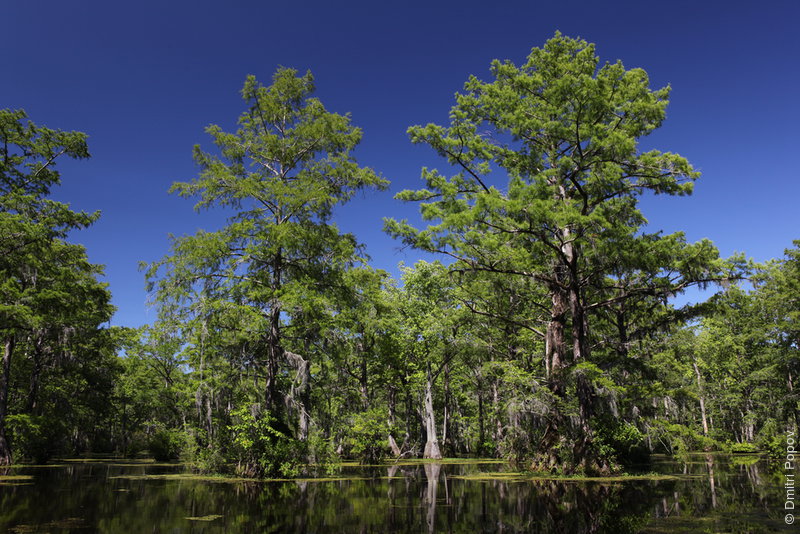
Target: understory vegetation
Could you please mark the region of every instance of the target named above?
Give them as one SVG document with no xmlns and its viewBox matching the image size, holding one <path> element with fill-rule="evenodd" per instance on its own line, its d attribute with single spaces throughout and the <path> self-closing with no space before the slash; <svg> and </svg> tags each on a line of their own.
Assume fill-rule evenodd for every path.
<svg viewBox="0 0 800 534">
<path fill-rule="evenodd" d="M 593 45 L 557 34 L 520 65 L 495 61 L 488 82 L 470 76 L 451 110 L 449 124 L 410 127 L 410 141 L 431 147 L 442 169 L 424 168 L 422 189 L 399 192 L 397 200 L 418 204 L 423 226 L 387 217 L 383 227 L 402 244 L 441 258 L 399 266 L 399 279 L 371 266 L 364 247 L 334 223 L 334 213 L 356 194 L 380 195 L 389 183 L 375 170 L 359 165 L 353 154 L 363 135 L 348 116 L 329 112 L 314 95 L 313 75 L 279 68 L 268 87 L 248 76 L 242 92 L 246 104 L 235 133 L 208 126 L 213 146 L 193 151 L 200 172 L 194 181 L 174 184 L 172 191 L 195 200 L 197 209 L 225 209 L 233 214 L 223 227 L 174 238 L 164 259 L 142 266 L 158 319 L 142 328 L 108 327 L 113 311 L 109 289 L 81 246 L 69 243 L 70 233 L 93 224 L 99 214 L 78 213 L 48 197 L 61 178 L 54 165 L 60 159 L 89 157 L 85 134 L 38 127 L 21 111 L 0 110 L 0 465 L 92 451 L 187 461 L 206 472 L 232 472 L 249 477 L 300 476 L 350 458 L 372 464 L 386 458 L 499 457 L 525 468 L 565 474 L 611 474 L 645 461 L 652 452 L 679 454 L 698 450 L 779 451 L 787 428 L 798 428 L 797 376 L 800 371 L 800 240 L 780 258 L 758 266 L 740 256 L 722 259 L 711 241 L 688 242 L 683 234 L 652 231 L 637 206 L 642 195 L 690 195 L 699 175 L 687 160 L 668 151 L 639 151 L 637 143 L 663 123 L 670 88 L 650 89 L 647 73 L 615 63 L 600 64 Z M 716 290 L 704 303 L 676 306 L 674 297 L 693 287 Z"/>
</svg>

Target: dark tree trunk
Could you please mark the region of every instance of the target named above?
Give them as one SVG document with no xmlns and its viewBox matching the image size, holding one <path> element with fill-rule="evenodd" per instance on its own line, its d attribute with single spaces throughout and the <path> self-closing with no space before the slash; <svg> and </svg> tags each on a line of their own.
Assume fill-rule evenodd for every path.
<svg viewBox="0 0 800 534">
<path fill-rule="evenodd" d="M 272 262 L 272 278 L 271 289 L 273 293 L 269 318 L 269 330 L 267 334 L 268 354 L 266 388 L 265 397 L 267 410 L 274 413 L 280 409 L 277 387 L 278 367 L 284 356 L 284 352 L 281 343 L 280 315 L 281 307 L 275 296 L 282 286 L 282 253 L 279 248 Z"/>
<path fill-rule="evenodd" d="M 283 358 L 283 351 L 280 345 L 280 310 L 276 304 L 270 312 L 270 330 L 268 336 L 268 354 L 265 398 L 267 410 L 274 411 L 278 409 L 278 395 L 277 390 L 278 362 Z"/>
<path fill-rule="evenodd" d="M 5 339 L 2 364 L 2 371 L 0 375 L 0 465 L 9 465 L 12 461 L 12 452 L 6 434 L 6 421 L 8 406 L 8 397 L 10 378 L 10 366 L 11 358 L 15 343 L 14 336 L 10 336 Z"/>
<path fill-rule="evenodd" d="M 26 408 L 27 412 L 32 415 L 37 415 L 38 407 L 38 396 L 41 372 L 43 366 L 41 360 L 41 356 L 35 351 L 33 355 L 34 359 L 33 366 L 31 373 L 27 403 Z"/>
</svg>

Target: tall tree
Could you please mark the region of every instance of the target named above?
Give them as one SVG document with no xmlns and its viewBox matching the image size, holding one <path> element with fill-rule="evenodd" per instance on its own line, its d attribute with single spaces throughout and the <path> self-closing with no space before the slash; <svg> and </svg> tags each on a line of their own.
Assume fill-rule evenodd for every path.
<svg viewBox="0 0 800 534">
<path fill-rule="evenodd" d="M 59 349 L 52 344 L 65 346 L 64 337 L 82 321 L 89 321 L 94 329 L 110 317 L 109 294 L 96 278 L 101 272 L 100 267 L 88 263 L 83 247 L 68 244 L 63 240 L 71 230 L 89 226 L 99 215 L 71 211 L 69 206 L 47 198 L 52 187 L 60 183 L 60 175 L 54 166 L 57 159 L 63 156 L 80 159 L 89 157 L 85 134 L 78 132 L 64 132 L 38 126 L 28 120 L 24 111 L 0 110 L 0 335 L 3 345 L 2 367 L 0 371 L 0 465 L 11 462 L 11 451 L 6 434 L 12 356 L 18 348 L 24 347 L 34 360 L 29 397 L 30 408 L 35 406 L 40 371 L 45 352 Z"/>
<path fill-rule="evenodd" d="M 551 468 L 564 463 L 578 469 L 603 470 L 607 467 L 593 446 L 594 379 L 602 374 L 592 359 L 592 316 L 615 304 L 647 294 L 664 300 L 694 284 L 704 284 L 724 277 L 724 266 L 710 241 L 687 244 L 682 234 L 646 234 L 641 230 L 646 221 L 636 204 L 643 193 L 688 195 L 698 174 L 684 158 L 668 152 L 637 150 L 638 140 L 658 127 L 664 119 L 670 88 L 650 90 L 647 74 L 641 69 L 626 70 L 620 62 L 600 66 L 593 45 L 557 34 L 540 49 L 534 48 L 522 66 L 496 60 L 490 69 L 494 79 L 488 83 L 471 76 L 451 111 L 449 127 L 432 124 L 409 128 L 411 141 L 432 146 L 457 171 L 449 177 L 435 170 L 423 169 L 426 189 L 398 193 L 400 200 L 421 201 L 421 215 L 432 224 L 420 231 L 405 221 L 387 220 L 387 231 L 415 247 L 448 255 L 458 260 L 458 269 L 532 279 L 547 292 L 544 300 L 530 294 L 527 305 L 538 313 L 533 323 L 545 343 L 544 356 L 548 387 L 559 403 L 551 411 L 540 447 L 540 465 Z M 569 398 L 576 398 L 577 418 L 571 419 L 563 407 Z M 498 314 L 497 310 L 478 311 Z"/>
<path fill-rule="evenodd" d="M 421 413 L 426 440 L 423 452 L 423 458 L 442 459 L 434 400 L 436 385 L 442 373 L 455 356 L 457 348 L 454 342 L 457 320 L 457 313 L 447 269 L 439 262 L 430 263 L 419 260 L 412 268 L 403 268 L 403 288 L 397 295 L 399 299 L 398 307 L 404 334 L 403 338 L 404 356 L 414 367 L 422 387 L 420 415 Z"/>
<path fill-rule="evenodd" d="M 782 395 L 784 416 L 787 420 L 792 419 L 796 428 L 800 428 L 800 388 L 797 382 L 800 375 L 800 323 L 800 240 L 794 240 L 792 248 L 785 250 L 784 258 L 771 262 L 756 278 L 757 296 L 764 319 L 764 323 L 768 325 L 767 341 L 778 356 L 776 363 L 782 375 L 782 380 L 785 385 L 785 395 Z"/>
<path fill-rule="evenodd" d="M 281 68 L 274 75 L 270 87 L 262 86 L 252 75 L 246 79 L 242 93 L 248 109 L 240 116 L 236 133 L 228 133 L 215 124 L 206 128 L 218 150 L 214 154 L 195 146 L 194 157 L 201 170 L 197 180 L 175 184 L 172 189 L 185 197 L 200 196 L 196 209 L 222 207 L 236 211 L 222 229 L 174 239 L 171 254 L 150 267 L 147 275 L 161 305 L 184 314 L 184 318 L 235 316 L 243 338 L 240 346 L 264 381 L 262 401 L 271 416 L 302 440 L 309 434 L 311 363 L 316 344 L 326 335 L 322 326 L 333 308 L 331 298 L 342 286 L 342 273 L 360 259 L 360 247 L 351 234 L 342 234 L 330 220 L 335 207 L 348 201 L 360 189 L 385 187 L 388 183 L 372 170 L 358 165 L 351 153 L 362 138 L 361 130 L 351 125 L 349 116 L 328 112 L 319 100 L 313 97 L 314 85 L 311 73 L 300 76 L 294 70 Z"/>
</svg>

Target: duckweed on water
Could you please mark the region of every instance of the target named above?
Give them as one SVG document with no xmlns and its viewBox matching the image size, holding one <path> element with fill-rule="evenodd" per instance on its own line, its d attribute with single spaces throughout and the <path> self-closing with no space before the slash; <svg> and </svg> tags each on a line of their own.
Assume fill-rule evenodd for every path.
<svg viewBox="0 0 800 534">
<path fill-rule="evenodd" d="M 700 475 L 675 475 L 653 474 L 626 474 L 615 476 L 608 476 L 598 477 L 575 475 L 551 475 L 542 473 L 510 472 L 483 472 L 463 475 L 451 475 L 447 478 L 477 481 L 531 482 L 536 480 L 566 482 L 588 482 L 607 483 L 637 481 L 662 481 L 695 478 Z"/>
<path fill-rule="evenodd" d="M 325 477 L 303 478 L 276 478 L 260 479 L 236 477 L 221 475 L 200 475 L 188 473 L 183 473 L 179 474 L 156 474 L 134 475 L 121 475 L 109 477 L 109 479 L 128 480 L 170 480 L 193 481 L 221 483 L 252 483 L 275 482 L 294 482 L 298 483 L 317 482 L 364 481 L 373 479 L 369 477 Z"/>
<path fill-rule="evenodd" d="M 213 515 L 209 515 L 198 517 L 186 517 L 185 519 L 192 521 L 200 521 L 209 522 L 223 517 L 223 515 L 215 514 L 211 514 Z"/>
<path fill-rule="evenodd" d="M 26 475 L 0 475 L 0 483 L 14 481 L 25 481 L 32 480 L 34 476 Z"/>
<path fill-rule="evenodd" d="M 86 524 L 84 518 L 75 518 L 73 517 L 49 522 L 42 524 L 21 524 L 13 527 L 8 531 L 18 534 L 47 531 L 50 529 L 77 529 L 86 528 Z"/>
</svg>

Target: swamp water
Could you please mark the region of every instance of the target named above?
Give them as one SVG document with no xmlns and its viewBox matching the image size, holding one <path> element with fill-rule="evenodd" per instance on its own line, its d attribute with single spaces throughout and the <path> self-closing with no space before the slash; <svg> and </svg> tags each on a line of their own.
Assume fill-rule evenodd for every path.
<svg viewBox="0 0 800 534">
<path fill-rule="evenodd" d="M 205 532 L 326 533 L 566 533 L 674 533 L 681 532 L 736 533 L 793 532 L 795 525 L 785 525 L 783 505 L 785 495 L 783 475 L 757 458 L 722 455 L 697 455 L 684 462 L 656 458 L 648 476 L 593 481 L 536 479 L 510 471 L 505 464 L 494 461 L 452 460 L 440 463 L 412 462 L 367 467 L 344 465 L 337 477 L 309 480 L 257 482 L 188 475 L 180 465 L 118 460 L 71 460 L 48 466 L 21 466 L 0 470 L 0 532 L 200 533 Z"/>
</svg>

